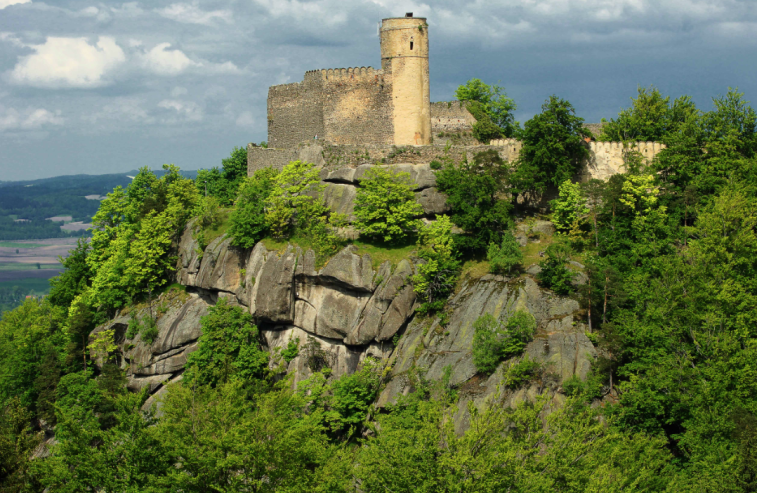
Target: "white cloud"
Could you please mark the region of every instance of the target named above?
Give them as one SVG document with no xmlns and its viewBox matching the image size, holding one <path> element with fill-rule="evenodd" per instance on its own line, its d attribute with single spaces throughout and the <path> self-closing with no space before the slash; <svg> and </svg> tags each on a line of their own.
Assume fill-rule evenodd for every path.
<svg viewBox="0 0 757 493">
<path fill-rule="evenodd" d="M 31 0 L 0 0 L 0 10 L 1 10 L 9 6 L 19 4 L 31 3 Z"/>
<path fill-rule="evenodd" d="M 199 65 L 190 59 L 181 51 L 177 49 L 173 50 L 167 50 L 172 45 L 169 43 L 160 43 L 142 56 L 143 63 L 146 68 L 159 75 L 177 75 L 190 67 Z"/>
<path fill-rule="evenodd" d="M 62 125 L 64 121 L 60 111 L 52 112 L 42 108 L 30 108 L 20 111 L 14 108 L 6 108 L 0 107 L 0 131 L 13 130 L 32 130 L 41 128 L 42 126 L 53 125 Z"/>
<path fill-rule="evenodd" d="M 161 108 L 174 111 L 185 120 L 190 121 L 199 121 L 203 119 L 203 110 L 195 103 L 190 101 L 174 100 L 164 100 L 159 102 L 157 106 Z"/>
<path fill-rule="evenodd" d="M 207 25 L 212 25 L 215 19 L 223 20 L 227 23 L 232 23 L 232 11 L 226 10 L 204 11 L 199 8 L 196 3 L 191 4 L 183 3 L 176 3 L 155 11 L 162 16 L 174 20 L 178 22 Z"/>
<path fill-rule="evenodd" d="M 49 37 L 44 44 L 29 46 L 36 52 L 21 59 L 10 73 L 10 78 L 14 83 L 39 87 L 74 87 L 85 88 L 98 87 L 108 83 L 106 74 L 124 63 L 126 59 L 124 52 L 111 37 L 101 36 L 95 45 L 90 45 L 86 38 L 73 38 Z"/>
<path fill-rule="evenodd" d="M 244 111 L 237 117 L 236 121 L 236 125 L 242 127 L 254 127 L 256 121 L 254 117 L 250 111 Z"/>
<path fill-rule="evenodd" d="M 171 96 L 175 98 L 180 96 L 185 95 L 189 92 L 188 91 L 185 87 L 177 86 L 171 90 Z"/>
</svg>

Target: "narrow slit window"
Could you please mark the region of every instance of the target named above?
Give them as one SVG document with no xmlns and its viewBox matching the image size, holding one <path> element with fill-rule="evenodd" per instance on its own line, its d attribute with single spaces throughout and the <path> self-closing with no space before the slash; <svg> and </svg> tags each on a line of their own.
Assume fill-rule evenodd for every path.
<svg viewBox="0 0 757 493">
<path fill-rule="evenodd" d="M 410 41 L 410 50 L 413 50 L 414 42 L 412 41 Z"/>
</svg>

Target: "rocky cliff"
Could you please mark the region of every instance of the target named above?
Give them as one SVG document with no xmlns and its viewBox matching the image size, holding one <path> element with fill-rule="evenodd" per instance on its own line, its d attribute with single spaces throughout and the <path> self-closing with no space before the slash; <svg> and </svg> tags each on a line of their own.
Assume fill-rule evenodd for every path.
<svg viewBox="0 0 757 493">
<path fill-rule="evenodd" d="M 221 297 L 251 312 L 270 353 L 277 354 L 294 341 L 300 346 L 300 354 L 288 363 L 287 372 L 295 374 L 295 383 L 308 377 L 313 369 L 314 350 L 321 364 L 331 367 L 333 378 L 354 372 L 366 357 L 374 357 L 387 365 L 386 380 L 377 404 L 383 406 L 414 390 L 418 378 L 440 380 L 448 367 L 449 384 L 459 389 L 461 411 L 458 415 L 458 427 L 466 427 L 468 401 L 479 404 L 486 399 L 499 399 L 504 405 L 545 392 L 560 400 L 560 383 L 575 375 L 585 379 L 596 351 L 585 334 L 585 327 L 574 319 L 579 309 L 578 302 L 541 289 L 533 278 L 538 266 L 515 278 L 488 275 L 465 279 L 449 302 L 443 319 L 415 316 L 416 299 L 411 280 L 418 259 L 411 258 L 376 265 L 368 254 L 359 255 L 355 246 L 346 247 L 318 269 L 314 252 L 289 245 L 277 251 L 268 249 L 262 241 L 249 251 L 234 248 L 226 236 L 215 239 L 202 251 L 190 223 L 178 243 L 177 281 L 187 289 L 170 291 L 153 303 L 153 316 L 157 316 L 157 336 L 150 344 L 139 335 L 126 334 L 129 322 L 149 315 L 149 306 L 133 307 L 94 331 L 114 328 L 131 390 L 149 387 L 151 393 L 160 393 L 166 382 L 180 380 L 188 355 L 196 349 L 201 332 L 200 319 Z M 532 360 L 542 363 L 541 377 L 522 388 L 508 389 L 500 384 L 507 361 L 491 376 L 478 375 L 472 360 L 473 322 L 487 312 L 503 322 L 518 309 L 530 311 L 537 323 L 537 336 L 525 350 Z M 328 202 L 332 209 L 350 215 L 357 183 L 369 166 L 321 172 Z M 398 170 L 410 173 L 419 196 L 430 199 L 423 203 L 428 217 L 445 211 L 444 197 L 436 191 L 434 176 L 427 165 L 394 165 Z M 540 221 L 518 231 L 518 239 L 523 245 L 536 240 L 533 231 L 549 236 L 554 230 L 550 223 Z M 271 358 L 280 365 L 282 358 Z"/>
</svg>

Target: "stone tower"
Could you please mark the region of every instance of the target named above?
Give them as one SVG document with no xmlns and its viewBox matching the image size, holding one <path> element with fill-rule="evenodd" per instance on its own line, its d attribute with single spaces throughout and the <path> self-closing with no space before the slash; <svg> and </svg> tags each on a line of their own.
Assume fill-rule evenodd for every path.
<svg viewBox="0 0 757 493">
<path fill-rule="evenodd" d="M 425 18 L 414 18 L 410 12 L 406 17 L 383 19 L 380 30 L 381 60 L 384 73 L 391 74 L 392 86 L 394 145 L 430 145 L 431 133 L 429 75 L 428 28 Z"/>
</svg>

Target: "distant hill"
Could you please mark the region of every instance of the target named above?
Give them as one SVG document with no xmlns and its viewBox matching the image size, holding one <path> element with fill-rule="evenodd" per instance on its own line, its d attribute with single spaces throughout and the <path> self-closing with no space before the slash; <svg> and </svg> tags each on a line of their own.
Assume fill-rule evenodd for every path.
<svg viewBox="0 0 757 493">
<path fill-rule="evenodd" d="M 71 216 L 70 221 L 88 223 L 100 205 L 98 198 L 104 196 L 118 186 L 126 187 L 138 171 L 132 170 L 124 173 L 96 175 L 69 175 L 32 180 L 0 182 L 0 241 L 52 238 L 87 235 L 86 230 L 64 231 L 60 226 L 64 223 L 51 221 L 46 218 Z M 196 179 L 197 171 L 181 171 L 186 178 Z M 161 176 L 166 172 L 157 169 L 154 174 Z"/>
</svg>

